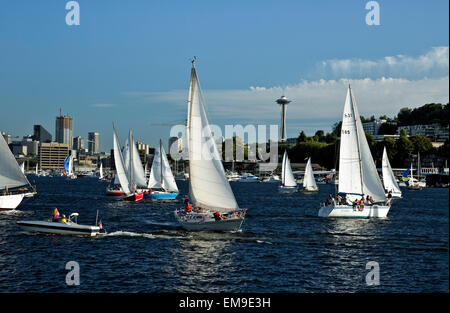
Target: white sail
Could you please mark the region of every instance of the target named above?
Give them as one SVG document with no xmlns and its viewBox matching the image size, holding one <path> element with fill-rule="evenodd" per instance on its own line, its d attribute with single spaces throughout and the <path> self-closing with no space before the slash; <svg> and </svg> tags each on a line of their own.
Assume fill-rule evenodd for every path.
<svg viewBox="0 0 450 313">
<path fill-rule="evenodd" d="M 4 189 L 6 187 L 13 188 L 26 185 L 30 185 L 29 181 L 21 170 L 17 162 L 2 135 L 0 135 L 0 189 Z"/>
<path fill-rule="evenodd" d="M 297 185 L 296 181 L 293 174 L 288 156 L 286 150 L 283 156 L 282 169 L 282 185 L 286 187 L 296 187 Z"/>
<path fill-rule="evenodd" d="M 128 174 L 125 168 L 123 157 L 120 147 L 120 145 L 114 126 L 113 127 L 113 142 L 114 158 L 116 170 L 116 177 L 117 177 L 122 188 L 122 189 L 126 195 L 128 195 L 132 194 L 130 190 L 131 190 L 129 181 L 128 180 Z"/>
<path fill-rule="evenodd" d="M 145 175 L 144 169 L 142 165 L 141 159 L 140 159 L 138 150 L 134 141 L 134 138 L 130 129 L 130 142 L 129 149 L 132 149 L 132 158 L 131 163 L 133 168 L 131 181 L 136 183 L 138 187 L 146 187 L 147 185 L 147 181 Z"/>
<path fill-rule="evenodd" d="M 225 173 L 208 121 L 194 64 L 193 61 L 191 72 L 189 95 L 188 122 L 188 129 L 187 133 L 189 142 L 189 175 L 190 197 L 195 206 L 224 212 L 237 209 L 238 205 L 225 174 Z"/>
<path fill-rule="evenodd" d="M 125 169 L 128 171 L 128 169 L 130 162 L 130 155 L 129 142 L 129 138 L 127 138 L 125 142 L 125 143 L 122 154 L 123 156 Z"/>
<path fill-rule="evenodd" d="M 162 143 L 160 146 L 162 161 L 162 176 L 163 174 L 162 186 L 165 190 L 173 192 L 178 192 L 178 188 L 172 172 L 163 146 L 162 147 Z"/>
<path fill-rule="evenodd" d="M 25 174 L 25 162 L 22 162 L 20 166 L 20 168 L 23 174 Z"/>
<path fill-rule="evenodd" d="M 38 164 L 36 164 L 35 171 L 35 175 L 38 175 Z"/>
<path fill-rule="evenodd" d="M 155 152 L 150 172 L 150 175 L 147 187 L 150 188 L 164 188 L 162 187 L 161 168 L 161 151 L 159 147 L 155 149 Z"/>
<path fill-rule="evenodd" d="M 365 135 L 357 108 L 349 85 L 343 113 L 340 146 L 339 169 L 339 193 L 343 193 L 348 194 L 348 199 L 352 200 L 356 198 L 360 198 L 365 195 L 369 195 L 373 198 L 375 202 L 382 202 L 386 200 L 384 189 L 374 163 Z"/>
<path fill-rule="evenodd" d="M 386 149 L 386 147 L 384 147 L 382 159 L 382 173 L 383 183 L 385 188 L 388 192 L 390 191 L 393 193 L 401 194 L 401 191 L 399 187 L 396 179 L 391 168 Z"/>
<path fill-rule="evenodd" d="M 102 163 L 100 163 L 99 174 L 99 179 L 103 179 L 103 168 Z"/>
<path fill-rule="evenodd" d="M 308 158 L 307 165 L 306 165 L 304 177 L 303 182 L 303 186 L 305 190 L 314 191 L 318 190 L 315 179 L 314 180 L 314 175 L 311 163 L 311 158 Z"/>
<path fill-rule="evenodd" d="M 70 155 L 69 158 L 69 167 L 68 174 L 66 175 L 70 176 L 73 175 L 73 159 L 74 159 L 72 155 Z"/>
</svg>

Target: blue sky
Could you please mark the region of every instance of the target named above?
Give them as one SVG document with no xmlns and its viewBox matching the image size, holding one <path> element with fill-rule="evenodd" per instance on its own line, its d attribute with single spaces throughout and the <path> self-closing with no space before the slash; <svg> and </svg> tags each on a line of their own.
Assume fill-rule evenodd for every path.
<svg viewBox="0 0 450 313">
<path fill-rule="evenodd" d="M 100 131 L 101 150 L 108 152 L 112 144 L 112 121 L 123 139 L 131 127 L 138 140 L 154 145 L 162 138 L 167 143 L 170 128 L 151 125 L 158 123 L 180 123 L 186 118 L 186 103 L 191 57 L 197 56 L 197 67 L 211 122 L 218 124 L 279 124 L 279 109 L 274 101 L 284 92 L 292 101 L 288 108 L 288 137 L 297 136 L 301 129 L 312 135 L 317 128 L 329 131 L 332 124 L 340 119 L 346 91 L 344 83 L 351 80 L 361 115 L 395 115 L 402 106 L 416 107 L 428 102 L 448 102 L 448 40 L 449 36 L 448 1 L 379 1 L 381 26 L 368 26 L 365 22 L 367 1 L 170 1 L 130 1 L 80 0 L 80 26 L 69 26 L 65 24 L 66 1 L 9 1 L 0 2 L 0 130 L 19 136 L 31 133 L 33 124 L 41 124 L 54 135 L 55 118 L 60 108 L 74 118 L 74 135 L 86 137 L 89 131 Z"/>
</svg>

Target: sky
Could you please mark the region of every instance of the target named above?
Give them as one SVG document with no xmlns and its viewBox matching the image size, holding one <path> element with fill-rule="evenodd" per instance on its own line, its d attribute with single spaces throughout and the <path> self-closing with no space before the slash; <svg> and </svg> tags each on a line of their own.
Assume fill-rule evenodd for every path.
<svg viewBox="0 0 450 313">
<path fill-rule="evenodd" d="M 196 55 L 196 66 L 211 123 L 221 126 L 241 124 L 268 125 L 280 123 L 280 110 L 275 101 L 284 93 L 291 101 L 287 110 L 287 137 L 297 137 L 301 129 L 311 136 L 319 129 L 330 131 L 333 124 L 341 119 L 347 85 L 351 83 L 360 114 L 364 116 L 395 116 L 402 107 L 414 108 L 430 102 L 447 103 L 449 98 L 449 5 L 447 0 L 421 1 L 408 0 L 378 1 L 380 25 L 367 25 L 365 16 L 373 10 L 365 8 L 368 1 L 308 1 L 230 0 L 226 1 L 180 0 L 153 1 L 79 0 L 80 25 L 66 25 L 67 1 L 2 0 L 0 7 L 0 130 L 20 137 L 32 133 L 34 124 L 42 124 L 54 137 L 56 117 L 60 110 L 74 118 L 74 136 L 87 137 L 87 132 L 100 132 L 100 151 L 109 151 L 112 146 L 112 122 L 123 142 L 130 128 L 136 139 L 155 146 L 161 137 L 166 144 L 172 124 L 185 123 L 191 60 Z"/>
</svg>

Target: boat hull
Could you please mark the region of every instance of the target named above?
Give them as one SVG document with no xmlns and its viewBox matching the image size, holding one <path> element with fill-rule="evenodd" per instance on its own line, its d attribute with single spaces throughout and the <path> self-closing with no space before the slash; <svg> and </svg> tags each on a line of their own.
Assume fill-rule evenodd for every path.
<svg viewBox="0 0 450 313">
<path fill-rule="evenodd" d="M 22 201 L 25 195 L 26 194 L 14 194 L 12 195 L 7 195 L 1 196 L 0 194 L 0 211 L 2 211 L 13 210 L 17 208 Z"/>
<path fill-rule="evenodd" d="M 317 193 L 319 192 L 318 188 L 317 190 L 312 190 L 302 189 L 301 192 L 306 194 L 313 193 Z"/>
<path fill-rule="evenodd" d="M 184 214 L 182 210 L 175 211 L 175 216 L 178 221 L 183 228 L 188 231 L 239 231 L 245 218 L 245 209 L 238 210 L 244 213 L 238 217 L 228 218 L 229 219 L 215 220 L 211 214 L 198 214 L 194 213 L 188 214 Z"/>
<path fill-rule="evenodd" d="M 284 193 L 292 193 L 297 191 L 298 189 L 298 187 L 293 187 L 279 186 L 279 192 Z"/>
<path fill-rule="evenodd" d="M 33 232 L 48 233 L 64 235 L 73 235 L 92 236 L 97 236 L 100 232 L 100 227 L 96 226 L 81 225 L 77 224 L 67 223 L 52 222 L 38 221 L 17 221 L 17 224 L 25 230 L 28 231 Z"/>
<path fill-rule="evenodd" d="M 160 192 L 162 193 L 155 192 L 151 192 L 153 193 L 144 193 L 143 195 L 144 199 L 162 199 L 171 200 L 176 199 L 179 194 L 180 193 L 166 193 Z"/>
<path fill-rule="evenodd" d="M 107 189 L 106 194 L 108 196 L 123 196 L 125 195 L 124 191 L 120 189 L 121 190 L 117 190 Z"/>
<path fill-rule="evenodd" d="M 318 216 L 321 217 L 344 218 L 386 218 L 389 211 L 390 206 L 375 205 L 370 206 L 366 206 L 361 210 L 352 206 L 348 205 L 338 205 L 336 206 L 323 206 L 319 209 Z"/>
<path fill-rule="evenodd" d="M 136 193 L 134 194 L 133 194 L 124 198 L 124 200 L 131 201 L 135 201 L 135 202 L 139 201 L 143 199 L 143 194 L 141 193 Z"/>
</svg>

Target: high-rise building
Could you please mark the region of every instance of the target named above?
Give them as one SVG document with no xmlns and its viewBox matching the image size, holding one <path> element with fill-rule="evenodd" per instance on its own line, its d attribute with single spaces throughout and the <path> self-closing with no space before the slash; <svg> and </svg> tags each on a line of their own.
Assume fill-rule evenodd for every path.
<svg viewBox="0 0 450 313">
<path fill-rule="evenodd" d="M 38 141 L 42 143 L 47 143 L 52 141 L 52 136 L 43 126 L 39 125 L 34 125 L 33 130 L 33 134 L 32 139 L 36 141 Z"/>
<path fill-rule="evenodd" d="M 63 143 L 69 145 L 69 147 L 72 146 L 73 142 L 73 121 L 72 117 L 65 115 L 63 116 L 60 112 L 60 116 L 56 116 L 55 137 L 55 141 L 59 143 Z"/>
<path fill-rule="evenodd" d="M 89 154 L 98 154 L 99 152 L 99 133 L 95 132 L 89 132 L 88 135 L 88 150 Z"/>
<path fill-rule="evenodd" d="M 64 169 L 64 162 L 65 158 L 69 155 L 69 144 L 51 142 L 53 143 L 41 143 L 40 148 L 40 167 L 42 170 L 53 169 Z"/>
<path fill-rule="evenodd" d="M 84 138 L 83 138 L 79 136 L 73 138 L 73 149 L 78 151 L 80 150 L 84 150 Z"/>
</svg>

